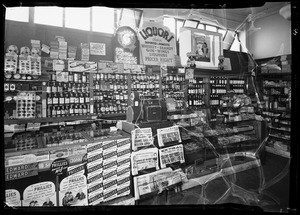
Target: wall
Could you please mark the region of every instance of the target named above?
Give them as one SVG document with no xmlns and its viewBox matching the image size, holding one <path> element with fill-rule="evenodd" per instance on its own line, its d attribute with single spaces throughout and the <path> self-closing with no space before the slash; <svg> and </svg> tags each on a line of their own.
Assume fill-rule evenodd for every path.
<svg viewBox="0 0 300 215">
<path fill-rule="evenodd" d="M 277 13 L 270 16 L 264 18 L 258 19 L 254 22 L 254 26 L 261 29 L 253 32 L 247 30 L 247 47 L 253 55 L 254 59 L 258 59 L 271 57 L 280 55 L 291 54 L 291 21 L 286 20 L 281 16 Z"/>
<path fill-rule="evenodd" d="M 102 56 L 90 55 L 90 61 L 108 60 L 112 61 L 114 60 L 112 48 L 112 42 L 113 38 L 112 35 L 108 34 L 72 29 L 36 24 L 25 23 L 13 21 L 6 20 L 5 25 L 5 40 L 4 45 L 5 51 L 8 45 L 16 45 L 19 49 L 23 46 L 27 46 L 31 49 L 31 40 L 40 40 L 41 44 L 50 45 L 50 41 L 55 41 L 55 36 L 63 36 L 70 46 L 77 46 L 77 60 L 80 60 L 80 43 L 90 43 L 88 42 L 105 43 L 106 45 L 106 56 Z M 42 56 L 49 56 L 42 52 Z"/>
</svg>

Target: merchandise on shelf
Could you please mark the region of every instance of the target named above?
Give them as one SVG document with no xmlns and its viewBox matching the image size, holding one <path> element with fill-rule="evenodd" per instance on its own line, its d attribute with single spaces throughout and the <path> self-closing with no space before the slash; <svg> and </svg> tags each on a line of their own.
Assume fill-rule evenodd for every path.
<svg viewBox="0 0 300 215">
<path fill-rule="evenodd" d="M 177 110 L 181 110 L 184 108 L 184 104 L 185 98 L 184 91 L 185 81 L 184 76 L 174 75 L 168 75 L 164 77 L 162 77 L 162 89 L 163 97 L 167 99 L 168 98 L 173 98 L 175 103 L 175 109 Z"/>
<path fill-rule="evenodd" d="M 193 108 L 203 107 L 205 103 L 204 102 L 204 98 L 205 92 L 203 78 L 196 77 L 193 79 L 189 79 L 188 94 L 188 103 L 189 107 L 195 109 Z"/>
</svg>

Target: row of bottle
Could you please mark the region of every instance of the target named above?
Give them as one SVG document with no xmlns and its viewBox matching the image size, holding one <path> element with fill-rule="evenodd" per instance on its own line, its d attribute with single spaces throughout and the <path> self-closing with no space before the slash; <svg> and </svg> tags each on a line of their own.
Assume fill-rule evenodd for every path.
<svg viewBox="0 0 300 215">
<path fill-rule="evenodd" d="M 159 83 L 157 82 L 158 83 L 154 82 L 142 82 L 134 81 L 136 82 L 132 82 L 131 87 L 132 90 L 141 89 L 159 89 Z"/>
<path fill-rule="evenodd" d="M 67 81 L 69 83 L 89 83 L 89 74 L 84 72 L 68 72 L 68 76 Z M 57 80 L 57 76 L 56 72 L 52 72 L 50 79 L 50 81 L 52 81 L 56 82 Z"/>
<path fill-rule="evenodd" d="M 118 91 L 110 92 L 94 92 L 94 102 L 101 101 L 111 100 L 112 101 L 126 101 L 127 103 L 128 97 L 128 92 L 124 90 L 116 90 Z"/>
<path fill-rule="evenodd" d="M 244 89 L 233 89 L 233 91 L 237 94 L 244 94 Z"/>
<path fill-rule="evenodd" d="M 137 92 L 141 95 L 139 96 L 149 96 L 159 98 L 160 96 L 159 97 L 159 93 L 158 89 L 151 90 L 147 89 L 148 90 L 142 90 L 139 89 L 135 91 Z"/>
<path fill-rule="evenodd" d="M 162 86 L 162 90 L 165 91 L 180 91 L 183 87 L 182 88 L 181 84 L 177 83 L 166 83 L 168 84 L 163 84 Z"/>
<path fill-rule="evenodd" d="M 163 83 L 172 82 L 180 82 L 184 83 L 185 79 L 185 77 L 183 76 L 171 75 L 169 75 L 164 78 L 162 80 Z"/>
<path fill-rule="evenodd" d="M 124 74 L 120 74 L 108 73 L 95 73 L 94 75 L 93 73 L 93 77 L 92 75 L 94 82 L 95 80 L 99 81 L 102 80 L 107 81 L 111 80 L 114 81 L 118 80 L 122 81 L 126 81 L 128 76 L 129 75 Z"/>
<path fill-rule="evenodd" d="M 102 81 L 94 81 L 93 86 L 94 84 L 94 91 L 113 91 L 122 89 L 123 91 L 124 89 L 126 90 L 128 89 L 128 85 L 127 82 L 118 81 L 118 80 L 116 81 L 110 81 L 106 82 Z"/>
<path fill-rule="evenodd" d="M 122 113 L 126 113 L 127 107 L 128 106 L 127 103 L 118 104 L 110 102 L 102 102 L 100 103 L 95 103 L 94 106 L 94 113 L 97 114 L 111 114 Z"/>
<path fill-rule="evenodd" d="M 226 86 L 227 82 L 227 78 L 225 77 L 211 77 L 210 80 L 210 84 L 213 85 L 215 86 L 213 87 L 222 87 Z"/>
<path fill-rule="evenodd" d="M 227 90 L 225 89 L 218 89 L 212 88 L 211 90 L 211 94 L 226 94 Z"/>
<path fill-rule="evenodd" d="M 75 93 L 72 92 L 68 93 L 47 93 L 47 105 L 61 105 L 76 104 L 80 103 L 81 104 L 88 104 L 90 101 L 90 94 L 88 93 Z"/>
<path fill-rule="evenodd" d="M 90 89 L 90 88 L 89 84 L 79 83 L 65 83 L 53 81 L 50 81 L 46 83 L 46 92 L 49 93 L 55 93 L 72 92 L 76 92 L 89 93 Z"/>
<path fill-rule="evenodd" d="M 176 100 L 184 100 L 184 92 L 164 92 L 164 97 L 167 98 L 174 98 Z"/>
<path fill-rule="evenodd" d="M 159 74 L 148 75 L 144 74 L 132 74 L 131 76 L 131 80 L 134 81 L 158 81 L 159 79 Z"/>
<path fill-rule="evenodd" d="M 49 105 L 47 108 L 47 117 L 61 117 L 70 116 L 89 115 L 90 113 L 90 105 L 88 104 L 72 104 L 70 105 L 64 105 L 66 106 L 58 105 Z"/>
<path fill-rule="evenodd" d="M 188 105 L 191 106 L 201 106 L 205 104 L 204 101 L 203 96 L 202 96 L 199 94 L 190 94 L 188 97 Z"/>
<path fill-rule="evenodd" d="M 245 80 L 238 79 L 236 80 L 230 79 L 229 82 L 229 84 L 235 86 L 239 87 L 243 87 L 245 83 Z"/>
</svg>

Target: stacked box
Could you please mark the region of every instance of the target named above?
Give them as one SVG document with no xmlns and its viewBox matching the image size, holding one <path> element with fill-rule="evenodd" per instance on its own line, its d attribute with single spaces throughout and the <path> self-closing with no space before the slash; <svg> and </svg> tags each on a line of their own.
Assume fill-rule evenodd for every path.
<svg viewBox="0 0 300 215">
<path fill-rule="evenodd" d="M 91 205 L 96 205 L 102 202 L 103 200 L 103 180 L 102 176 L 103 170 L 103 155 L 102 142 L 95 142 L 97 143 L 92 143 L 87 145 L 87 182 L 88 204 Z"/>
<path fill-rule="evenodd" d="M 59 41 L 59 59 L 67 59 L 67 42 L 63 41 Z"/>
<path fill-rule="evenodd" d="M 40 49 L 41 50 L 40 40 L 31 40 L 31 45 L 32 49 L 34 49 L 38 50 L 38 53 L 37 53 L 40 57 L 41 53 Z"/>
<path fill-rule="evenodd" d="M 90 53 L 89 48 L 89 44 L 87 43 L 81 43 L 81 60 L 84 61 L 89 61 L 89 51 Z"/>
<path fill-rule="evenodd" d="M 117 189 L 117 141 L 115 140 L 110 140 L 112 141 L 107 141 L 103 142 L 103 201 L 108 201 L 115 198 L 116 197 Z"/>
<path fill-rule="evenodd" d="M 75 59 L 76 58 L 76 54 L 77 48 L 76 46 L 68 46 L 68 58 Z"/>
<path fill-rule="evenodd" d="M 50 58 L 53 58 L 58 59 L 59 55 L 59 42 L 55 41 L 51 41 L 53 42 L 50 42 Z"/>
<path fill-rule="evenodd" d="M 130 167 L 131 155 L 131 142 L 129 138 L 124 138 L 126 139 L 121 139 L 117 140 L 117 191 L 117 197 L 129 195 L 130 193 L 130 171 L 131 165 Z"/>
</svg>

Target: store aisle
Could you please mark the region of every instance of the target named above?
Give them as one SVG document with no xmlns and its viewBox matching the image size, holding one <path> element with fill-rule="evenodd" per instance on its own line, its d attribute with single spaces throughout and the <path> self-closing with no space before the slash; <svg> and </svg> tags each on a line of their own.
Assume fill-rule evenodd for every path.
<svg viewBox="0 0 300 215">
<path fill-rule="evenodd" d="M 203 186 L 199 186 L 177 193 L 170 191 L 167 197 L 163 194 L 157 196 L 152 199 L 139 200 L 139 205 L 173 205 L 186 204 L 190 205 L 199 204 L 218 204 L 231 203 L 252 205 L 261 207 L 265 211 L 285 211 L 288 206 L 289 198 L 289 160 L 279 156 L 268 153 L 266 153 L 266 158 L 264 163 L 261 168 L 250 169 L 236 174 L 235 176 L 231 175 L 224 178 L 218 178 L 208 183 Z M 234 182 L 229 186 L 230 182 Z"/>
</svg>

